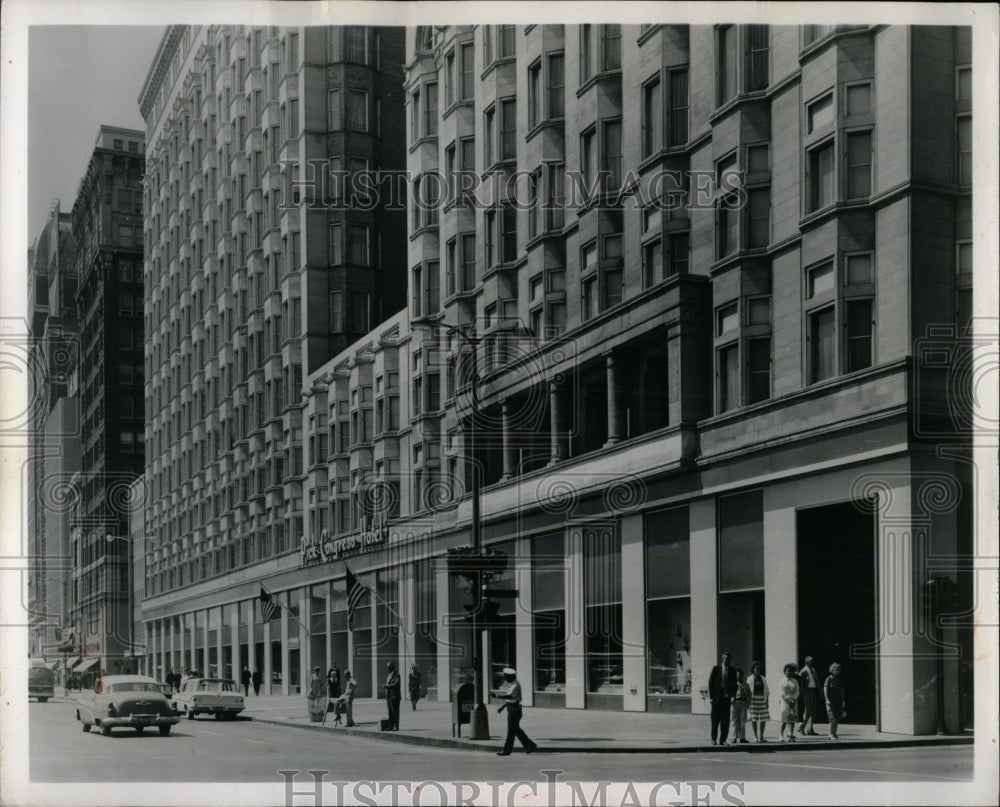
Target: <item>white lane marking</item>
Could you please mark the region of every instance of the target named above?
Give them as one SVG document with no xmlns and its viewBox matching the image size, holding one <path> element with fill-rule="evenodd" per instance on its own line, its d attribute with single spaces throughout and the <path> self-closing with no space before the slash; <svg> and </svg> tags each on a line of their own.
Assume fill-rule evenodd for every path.
<svg viewBox="0 0 1000 807">
<path fill-rule="evenodd" d="M 204 729 L 200 729 L 199 732 L 202 733 L 217 736 L 224 736 L 223 733 Z"/>
<path fill-rule="evenodd" d="M 926 778 L 939 779 L 951 781 L 971 781 L 967 778 L 952 777 L 928 774 L 921 772 L 906 772 L 871 769 L 864 769 L 817 765 L 810 765 L 790 763 L 769 762 L 737 759 L 730 757 L 725 760 L 752 765 L 766 765 L 783 767 L 804 768 L 845 772 L 869 773 L 898 776 L 913 776 L 919 779 Z"/>
<path fill-rule="evenodd" d="M 244 741 L 251 743 L 260 744 L 267 744 L 266 742 L 252 739 L 248 738 L 244 738 Z"/>
</svg>

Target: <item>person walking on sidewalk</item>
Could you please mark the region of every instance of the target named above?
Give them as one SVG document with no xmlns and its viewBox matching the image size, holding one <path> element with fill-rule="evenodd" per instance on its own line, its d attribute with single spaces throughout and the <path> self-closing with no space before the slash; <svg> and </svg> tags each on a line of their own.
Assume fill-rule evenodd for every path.
<svg viewBox="0 0 1000 807">
<path fill-rule="evenodd" d="M 262 682 L 262 674 L 259 669 L 255 669 L 252 674 L 251 679 L 255 695 L 255 696 L 259 696 L 260 689 Z"/>
<path fill-rule="evenodd" d="M 249 689 L 251 681 L 251 675 L 248 669 L 245 665 L 241 674 L 241 684 L 243 688 L 245 697 L 248 697 L 249 693 Z"/>
<path fill-rule="evenodd" d="M 311 721 L 316 722 L 324 721 L 327 709 L 326 686 L 325 682 L 321 674 L 321 668 L 317 666 L 313 668 L 309 682 L 308 699 L 308 709 Z"/>
<path fill-rule="evenodd" d="M 748 713 L 751 695 L 749 687 L 745 682 L 742 669 L 735 669 L 736 687 L 732 702 L 731 719 L 733 730 L 733 744 L 740 743 L 748 743 L 745 732 L 745 726 Z"/>
<path fill-rule="evenodd" d="M 820 686 L 819 677 L 813 665 L 813 656 L 806 656 L 803 665 L 798 674 L 800 681 L 803 704 L 803 720 L 798 730 L 800 734 L 816 736 L 818 732 L 814 731 L 814 722 L 818 700 L 818 694 Z"/>
<path fill-rule="evenodd" d="M 709 696 L 711 704 L 711 743 L 715 746 L 717 735 L 719 745 L 726 745 L 728 735 L 732 700 L 735 690 L 736 681 L 734 668 L 730 664 L 731 656 L 729 652 L 723 652 L 721 659 L 721 665 L 716 665 L 711 671 L 708 684 Z"/>
<path fill-rule="evenodd" d="M 415 711 L 417 702 L 420 699 L 422 679 L 417 665 L 413 663 L 408 678 L 408 693 L 412 706 L 412 710 Z"/>
<path fill-rule="evenodd" d="M 537 749 L 537 744 L 532 742 L 520 726 L 522 715 L 522 691 L 521 686 L 516 677 L 516 672 L 513 668 L 505 667 L 502 671 L 507 685 L 506 690 L 494 694 L 507 701 L 498 709 L 498 713 L 507 710 L 507 734 L 504 748 L 496 754 L 504 757 L 512 753 L 515 737 L 519 740 L 526 752 L 530 754 Z"/>
<path fill-rule="evenodd" d="M 353 703 L 358 685 L 357 681 L 353 678 L 350 671 L 346 670 L 344 674 L 344 693 L 342 697 L 345 706 L 346 720 L 346 727 L 352 727 L 356 725 L 353 718 Z"/>
<path fill-rule="evenodd" d="M 783 670 L 785 677 L 781 684 L 781 720 L 780 741 L 785 742 L 785 730 L 787 725 L 789 742 L 795 742 L 795 724 L 798 713 L 798 702 L 800 694 L 800 687 L 793 662 L 785 665 Z"/>
<path fill-rule="evenodd" d="M 838 726 L 840 721 L 846 718 L 846 702 L 841 673 L 842 669 L 840 663 L 834 662 L 830 667 L 830 674 L 824 684 L 824 692 L 830 728 L 829 733 L 829 739 L 839 739 L 838 732 Z"/>
<path fill-rule="evenodd" d="M 751 695 L 750 707 L 748 715 L 756 741 L 760 743 L 766 742 L 764 735 L 764 725 L 770 719 L 768 706 L 769 700 L 769 690 L 767 682 L 761 672 L 761 665 L 760 661 L 754 661 L 751 666 L 751 673 L 746 682 L 750 689 Z"/>
<path fill-rule="evenodd" d="M 386 666 L 388 671 L 385 686 L 385 697 L 387 703 L 389 730 L 399 730 L 399 717 L 401 697 L 401 678 L 393 662 L 388 662 Z"/>
</svg>

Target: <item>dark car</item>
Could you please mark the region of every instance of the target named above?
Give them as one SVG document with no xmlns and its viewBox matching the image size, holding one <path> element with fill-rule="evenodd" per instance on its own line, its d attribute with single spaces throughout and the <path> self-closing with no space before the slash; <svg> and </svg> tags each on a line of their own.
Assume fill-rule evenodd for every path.
<svg viewBox="0 0 1000 807">
<path fill-rule="evenodd" d="M 137 734 L 141 734 L 145 728 L 156 726 L 161 735 L 168 735 L 172 725 L 180 722 L 163 693 L 160 685 L 153 678 L 137 675 L 116 675 L 103 678 L 100 691 L 90 695 L 85 694 L 78 699 L 76 717 L 82 724 L 83 732 L 89 732 L 92 726 L 100 728 L 102 734 L 108 736 L 115 727 L 134 728 Z"/>
</svg>

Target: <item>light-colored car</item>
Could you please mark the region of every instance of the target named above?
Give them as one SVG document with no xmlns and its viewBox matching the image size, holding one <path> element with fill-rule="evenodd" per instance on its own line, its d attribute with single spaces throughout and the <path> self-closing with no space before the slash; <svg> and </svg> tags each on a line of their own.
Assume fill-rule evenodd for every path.
<svg viewBox="0 0 1000 807">
<path fill-rule="evenodd" d="M 92 726 L 99 728 L 105 737 L 116 727 L 133 727 L 138 735 L 146 728 L 156 726 L 162 736 L 168 735 L 172 726 L 179 721 L 156 681 L 146 676 L 136 675 L 113 675 L 102 678 L 101 691 L 91 694 L 86 693 L 78 698 L 76 716 L 84 732 L 89 732 Z"/>
<path fill-rule="evenodd" d="M 184 681 L 179 692 L 172 694 L 172 707 L 177 714 L 184 714 L 190 719 L 194 719 L 197 714 L 214 714 L 216 719 L 232 719 L 245 709 L 243 697 L 240 693 L 239 685 L 233 679 L 217 678 L 191 678 Z"/>
</svg>

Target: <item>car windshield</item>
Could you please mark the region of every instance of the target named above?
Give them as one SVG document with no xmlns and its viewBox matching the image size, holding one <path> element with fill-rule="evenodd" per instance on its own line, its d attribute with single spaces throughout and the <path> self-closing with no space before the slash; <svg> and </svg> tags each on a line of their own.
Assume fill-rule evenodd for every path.
<svg viewBox="0 0 1000 807">
<path fill-rule="evenodd" d="M 158 685 L 154 683 L 138 682 L 124 682 L 114 684 L 107 688 L 108 693 L 141 692 L 160 692 Z"/>
<path fill-rule="evenodd" d="M 230 680 L 208 679 L 201 681 L 198 687 L 199 691 L 214 691 L 231 692 L 236 691 L 235 682 Z"/>
</svg>

